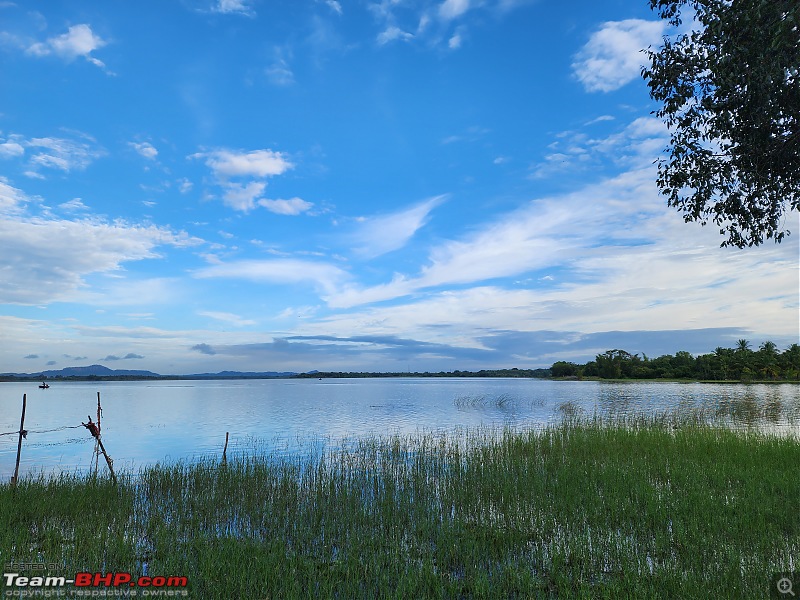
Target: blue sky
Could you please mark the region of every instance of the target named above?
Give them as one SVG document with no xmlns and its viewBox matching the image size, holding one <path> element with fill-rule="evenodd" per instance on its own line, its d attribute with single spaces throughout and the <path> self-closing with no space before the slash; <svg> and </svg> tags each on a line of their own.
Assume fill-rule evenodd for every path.
<svg viewBox="0 0 800 600">
<path fill-rule="evenodd" d="M 701 354 L 746 338 L 755 346 L 770 338 L 782 348 L 798 340 L 798 213 L 786 217 L 792 235 L 782 244 L 744 250 L 722 249 L 716 227 L 685 223 L 657 192 L 654 163 L 668 139 L 639 74 L 643 49 L 670 33 L 642 0 L 555 2 L 551 0 L 131 0 L 0 1 L 0 373 L 91 364 L 178 374 L 225 370 L 440 370 L 548 366 L 557 360 L 585 361 L 612 347 L 653 356 L 683 350 Z"/>
</svg>

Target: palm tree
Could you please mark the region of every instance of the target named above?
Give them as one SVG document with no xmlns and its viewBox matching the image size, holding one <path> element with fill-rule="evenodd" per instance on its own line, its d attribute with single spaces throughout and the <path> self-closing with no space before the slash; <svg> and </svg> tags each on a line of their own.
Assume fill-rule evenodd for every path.
<svg viewBox="0 0 800 600">
<path fill-rule="evenodd" d="M 735 367 L 737 372 L 736 377 L 741 379 L 744 375 L 745 369 L 749 369 L 750 365 L 748 364 L 752 353 L 750 349 L 750 342 L 744 339 L 740 339 L 737 343 L 735 351 Z"/>
<path fill-rule="evenodd" d="M 765 341 L 760 347 L 758 353 L 758 363 L 759 371 L 765 378 L 776 379 L 779 373 L 778 364 L 778 353 L 776 344 L 770 341 Z"/>
<path fill-rule="evenodd" d="M 800 345 L 796 343 L 790 345 L 787 349 L 781 356 L 782 360 L 785 364 L 787 378 L 795 377 L 796 379 L 800 380 Z"/>
<path fill-rule="evenodd" d="M 730 355 L 732 355 L 733 351 L 727 348 L 717 347 L 714 352 L 715 356 L 717 357 L 718 361 L 721 371 L 721 378 L 725 380 L 729 378 Z"/>
</svg>

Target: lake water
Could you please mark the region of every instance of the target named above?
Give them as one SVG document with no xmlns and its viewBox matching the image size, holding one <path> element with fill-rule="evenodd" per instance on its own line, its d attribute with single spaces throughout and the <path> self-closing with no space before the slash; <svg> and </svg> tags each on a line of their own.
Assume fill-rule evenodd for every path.
<svg viewBox="0 0 800 600">
<path fill-rule="evenodd" d="M 445 378 L 401 378 L 389 379 L 259 380 L 53 383 L 50 389 L 42 390 L 34 383 L 0 383 L 0 434 L 18 431 L 23 394 L 27 394 L 27 407 L 20 473 L 87 470 L 93 463 L 94 440 L 81 424 L 90 414 L 95 420 L 98 391 L 102 399 L 102 440 L 118 471 L 166 461 L 187 460 L 209 455 L 221 456 L 226 433 L 230 431 L 229 456 L 258 449 L 280 453 L 305 453 L 320 443 L 335 444 L 344 439 L 369 435 L 408 434 L 419 432 L 457 432 L 479 427 L 499 429 L 506 426 L 521 428 L 541 427 L 570 415 L 629 415 L 698 410 L 731 419 L 732 425 L 768 427 L 782 434 L 800 435 L 800 386 L 792 384 L 766 385 L 675 383 L 621 383 L 503 379 Z M 18 435 L 0 435 L 0 477 L 5 480 L 14 473 Z"/>
</svg>

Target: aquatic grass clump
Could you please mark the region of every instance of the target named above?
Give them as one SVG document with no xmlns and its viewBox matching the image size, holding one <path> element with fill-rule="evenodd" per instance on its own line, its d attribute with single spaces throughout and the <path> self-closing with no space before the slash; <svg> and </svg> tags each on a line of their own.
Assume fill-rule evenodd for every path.
<svg viewBox="0 0 800 600">
<path fill-rule="evenodd" d="M 66 570 L 130 570 L 139 574 L 187 576 L 192 598 L 414 597 L 423 598 L 634 597 L 767 597 L 772 573 L 796 569 L 799 543 L 800 447 L 798 440 L 708 426 L 703 415 L 689 418 L 572 419 L 539 431 L 471 431 L 464 435 L 430 434 L 359 439 L 302 456 L 244 455 L 223 464 L 212 459 L 146 468 L 135 477 L 123 477 L 118 487 L 73 477 L 27 480 L 16 490 L 0 486 L 0 559 L 57 561 Z"/>
<path fill-rule="evenodd" d="M 77 474 L 39 475 L 20 479 L 16 487 L 6 484 L 0 486 L 0 563 L 7 565 L 12 561 L 16 563 L 44 562 L 61 565 L 68 570 L 97 570 L 97 565 L 117 564 L 132 568 L 136 567 L 134 554 L 128 540 L 119 534 L 127 528 L 134 505 L 134 494 L 128 477 L 121 478 L 117 486 L 108 481 Z"/>
<path fill-rule="evenodd" d="M 453 401 L 454 406 L 459 409 L 478 408 L 497 408 L 501 409 L 514 404 L 516 400 L 508 393 L 496 394 L 498 395 L 482 394 L 465 395 L 456 397 Z"/>
</svg>

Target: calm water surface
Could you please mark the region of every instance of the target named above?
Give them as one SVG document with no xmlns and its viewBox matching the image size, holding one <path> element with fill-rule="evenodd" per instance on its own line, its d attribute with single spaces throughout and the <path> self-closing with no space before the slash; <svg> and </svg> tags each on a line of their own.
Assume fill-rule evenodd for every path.
<svg viewBox="0 0 800 600">
<path fill-rule="evenodd" d="M 343 439 L 368 435 L 405 434 L 434 431 L 455 432 L 477 427 L 540 427 L 574 414 L 629 415 L 698 410 L 730 419 L 736 426 L 760 426 L 795 435 L 800 434 L 800 386 L 791 384 L 771 385 L 653 383 L 560 382 L 523 379 L 401 378 L 389 379 L 270 380 L 54 383 L 50 389 L 40 390 L 35 383 L 0 383 L 0 434 L 18 431 L 23 393 L 28 395 L 25 429 L 30 432 L 23 443 L 20 473 L 86 470 L 91 466 L 94 442 L 85 428 L 60 429 L 95 417 L 98 391 L 101 396 L 103 442 L 118 471 L 166 461 L 185 460 L 222 452 L 226 432 L 230 432 L 229 455 L 255 449 L 285 453 L 303 453 L 320 443 L 337 443 Z M 5 479 L 13 473 L 17 447 L 17 434 L 0 436 L 0 478 Z"/>
</svg>

